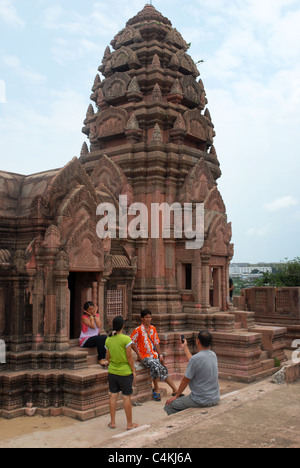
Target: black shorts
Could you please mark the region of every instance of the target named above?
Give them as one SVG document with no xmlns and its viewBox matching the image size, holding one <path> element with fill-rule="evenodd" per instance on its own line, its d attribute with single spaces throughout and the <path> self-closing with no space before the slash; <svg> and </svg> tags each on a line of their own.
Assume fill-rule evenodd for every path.
<svg viewBox="0 0 300 468">
<path fill-rule="evenodd" d="M 109 391 L 113 394 L 116 394 L 120 392 L 125 396 L 129 396 L 132 395 L 133 391 L 133 374 L 132 374 L 128 376 L 121 376 L 113 374 L 108 374 L 109 387 Z"/>
</svg>

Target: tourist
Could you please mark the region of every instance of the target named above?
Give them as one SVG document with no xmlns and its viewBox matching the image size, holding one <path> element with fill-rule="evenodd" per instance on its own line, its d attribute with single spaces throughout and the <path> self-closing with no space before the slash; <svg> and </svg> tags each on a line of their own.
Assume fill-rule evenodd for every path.
<svg viewBox="0 0 300 468">
<path fill-rule="evenodd" d="M 82 326 L 81 334 L 79 339 L 80 347 L 85 348 L 92 348 L 96 347 L 98 352 L 98 363 L 102 366 L 107 366 L 108 362 L 106 359 L 105 341 L 107 337 L 106 335 L 100 335 L 101 323 L 99 315 L 97 312 L 98 308 L 94 304 L 93 302 L 87 302 L 84 306 L 84 310 L 83 315 L 81 320 Z"/>
<path fill-rule="evenodd" d="M 164 365 L 164 358 L 161 351 L 159 337 L 155 327 L 151 325 L 152 317 L 152 313 L 148 310 L 143 310 L 141 313 L 141 318 L 142 322 L 141 326 L 135 329 L 131 336 L 133 343 L 132 349 L 135 351 L 138 356 L 139 361 L 141 361 L 144 366 L 150 369 L 150 374 L 154 384 L 153 395 L 153 399 L 156 401 L 161 401 L 161 397 L 158 384 L 160 380 L 167 383 L 171 387 L 174 396 L 177 392 L 177 388 L 169 375 L 167 368 Z"/>
<path fill-rule="evenodd" d="M 116 418 L 117 402 L 119 393 L 122 392 L 125 413 L 127 420 L 127 430 L 131 430 L 138 427 L 138 424 L 132 423 L 132 413 L 131 396 L 133 392 L 133 383 L 135 383 L 136 375 L 132 354 L 132 342 L 130 337 L 123 334 L 124 326 L 124 320 L 122 316 L 116 316 L 113 321 L 113 331 L 107 339 L 105 344 L 109 363 L 108 373 L 109 385 L 109 389 L 111 393 L 110 402 L 110 409 L 111 421 L 108 426 L 112 429 L 116 429 Z"/>
<path fill-rule="evenodd" d="M 209 331 L 200 331 L 196 341 L 198 353 L 192 357 L 185 339 L 182 346 L 189 362 L 185 376 L 183 378 L 176 395 L 168 400 L 164 409 L 168 415 L 171 415 L 189 408 L 199 408 L 216 406 L 220 400 L 220 393 L 218 379 L 218 362 L 216 354 L 210 350 L 212 343 L 212 336 Z M 188 396 L 179 398 L 184 391 L 189 386 L 192 393 Z"/>
</svg>

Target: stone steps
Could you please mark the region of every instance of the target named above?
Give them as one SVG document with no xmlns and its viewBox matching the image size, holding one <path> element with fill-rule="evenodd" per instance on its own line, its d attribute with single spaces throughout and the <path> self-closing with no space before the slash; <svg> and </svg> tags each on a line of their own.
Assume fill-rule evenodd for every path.
<svg viewBox="0 0 300 468">
<path fill-rule="evenodd" d="M 27 403 L 38 409 L 36 413 L 43 416 L 56 416 L 63 415 L 83 421 L 109 413 L 108 371 L 97 365 L 90 365 L 80 370 L 62 369 L 47 370 L 43 369 L 17 372 L 5 371 L 0 374 L 0 397 L 2 404 L 0 411 L 0 417 L 8 419 L 24 416 Z M 132 402 L 142 402 L 152 398 L 152 384 L 148 370 L 141 366 L 137 370 L 137 379 L 132 398 Z M 117 404 L 122 407 L 122 400 Z"/>
</svg>

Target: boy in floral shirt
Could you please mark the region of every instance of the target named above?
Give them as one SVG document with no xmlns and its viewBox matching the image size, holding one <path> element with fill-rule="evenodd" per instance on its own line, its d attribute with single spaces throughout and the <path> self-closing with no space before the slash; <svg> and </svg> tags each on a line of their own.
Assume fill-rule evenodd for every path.
<svg viewBox="0 0 300 468">
<path fill-rule="evenodd" d="M 150 368 L 150 374 L 154 384 L 153 397 L 156 401 L 161 401 L 161 397 L 159 393 L 159 388 L 158 384 L 159 380 L 167 383 L 171 387 L 173 394 L 177 394 L 177 388 L 171 377 L 170 377 L 167 369 L 164 365 L 164 358 L 161 352 L 159 336 L 155 327 L 151 325 L 152 317 L 152 313 L 146 309 L 141 312 L 142 325 L 134 330 L 131 337 L 133 343 L 132 348 L 138 356 L 139 361 L 141 361 L 144 366 Z"/>
</svg>

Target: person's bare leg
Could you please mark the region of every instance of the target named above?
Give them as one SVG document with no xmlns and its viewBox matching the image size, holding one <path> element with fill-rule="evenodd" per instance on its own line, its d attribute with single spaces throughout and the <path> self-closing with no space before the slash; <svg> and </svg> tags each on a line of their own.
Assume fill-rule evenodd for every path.
<svg viewBox="0 0 300 468">
<path fill-rule="evenodd" d="M 155 393 L 159 393 L 159 380 L 158 378 L 153 380 L 154 390 Z"/>
<path fill-rule="evenodd" d="M 123 395 L 124 408 L 127 420 L 127 430 L 131 430 L 138 427 L 138 424 L 133 423 L 132 418 L 132 409 L 131 400 L 130 396 L 125 396 Z"/>
<path fill-rule="evenodd" d="M 111 394 L 109 405 L 111 418 L 111 422 L 109 425 L 109 426 L 111 429 L 115 429 L 116 427 L 116 414 L 117 406 L 118 394 Z"/>
<path fill-rule="evenodd" d="M 173 393 L 177 393 L 178 389 L 175 384 L 172 378 L 170 377 L 168 377 L 165 381 L 171 388 L 173 391 Z"/>
</svg>

